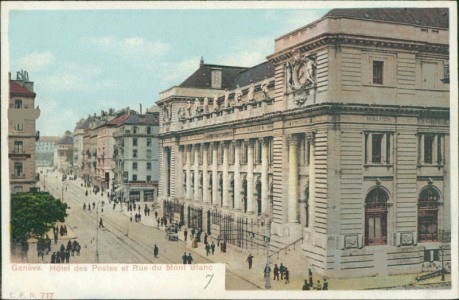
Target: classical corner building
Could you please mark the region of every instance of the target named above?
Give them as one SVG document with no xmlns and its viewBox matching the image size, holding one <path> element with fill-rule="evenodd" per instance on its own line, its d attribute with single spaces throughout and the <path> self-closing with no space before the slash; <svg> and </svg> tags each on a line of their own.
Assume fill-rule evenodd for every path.
<svg viewBox="0 0 459 300">
<path fill-rule="evenodd" d="M 298 262 L 316 273 L 332 277 L 398 274 L 435 270 L 444 262 L 450 262 L 451 210 L 450 204 L 449 47 L 449 13 L 447 8 L 374 8 L 370 9 L 333 9 L 320 19 L 276 39 L 273 53 L 265 62 L 250 68 L 205 64 L 203 60 L 196 72 L 181 84 L 162 92 L 157 103 L 161 110 L 160 122 L 161 156 L 160 200 L 165 217 L 177 219 L 188 227 L 200 228 L 215 238 L 219 235 L 229 246 L 247 250 L 268 246 L 272 261 L 281 250 L 292 244 L 301 258 Z"/>
<path fill-rule="evenodd" d="M 16 80 L 12 80 L 10 73 L 9 84 L 8 128 L 8 147 L 9 167 L 10 193 L 28 192 L 35 187 L 37 181 L 35 161 L 36 161 L 36 148 L 35 144 L 39 137 L 39 132 L 36 131 L 36 121 L 40 115 L 39 107 L 35 107 L 35 100 L 36 94 L 34 91 L 34 84 L 29 80 L 27 71 L 18 71 Z"/>
<path fill-rule="evenodd" d="M 54 167 L 61 172 L 65 173 L 69 173 L 73 172 L 73 141 L 72 132 L 67 130 L 64 134 L 59 140 L 55 142 L 54 149 Z"/>
<path fill-rule="evenodd" d="M 36 143 L 36 168 L 50 168 L 54 166 L 54 153 L 55 143 L 61 138 L 54 136 L 40 136 L 40 139 Z"/>
</svg>

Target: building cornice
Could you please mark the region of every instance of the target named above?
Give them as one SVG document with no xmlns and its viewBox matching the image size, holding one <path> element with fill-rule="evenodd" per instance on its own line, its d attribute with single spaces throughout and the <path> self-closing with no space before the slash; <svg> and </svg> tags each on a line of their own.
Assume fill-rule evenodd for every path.
<svg viewBox="0 0 459 300">
<path fill-rule="evenodd" d="M 159 134 L 160 139 L 190 135 L 230 128 L 233 129 L 250 126 L 251 124 L 255 124 L 259 125 L 271 123 L 278 121 L 284 121 L 297 118 L 312 117 L 323 115 L 350 114 L 372 115 L 401 116 L 440 118 L 449 119 L 450 108 L 433 107 L 411 106 L 383 105 L 357 104 L 334 103 L 330 102 L 326 103 L 321 103 L 299 108 L 265 114 L 261 116 L 237 120 L 229 122 L 199 127 L 164 133 Z"/>
<path fill-rule="evenodd" d="M 292 58 L 295 51 L 308 52 L 318 49 L 325 46 L 340 46 L 344 45 L 366 47 L 378 47 L 378 49 L 392 49 L 419 52 L 429 52 L 442 54 L 446 55 L 449 54 L 449 45 L 445 44 L 431 43 L 397 39 L 383 38 L 361 35 L 354 35 L 341 33 L 335 34 L 326 33 L 310 39 L 306 41 L 299 46 L 295 45 L 272 55 L 268 56 L 267 59 L 272 60 L 275 64 Z"/>
</svg>

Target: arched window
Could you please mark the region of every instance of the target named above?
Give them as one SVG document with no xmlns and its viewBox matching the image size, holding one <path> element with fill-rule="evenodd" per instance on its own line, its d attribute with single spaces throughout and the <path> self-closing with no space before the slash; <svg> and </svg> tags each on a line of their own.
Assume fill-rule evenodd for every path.
<svg viewBox="0 0 459 300">
<path fill-rule="evenodd" d="M 438 201 L 440 198 L 438 193 L 433 187 L 429 187 L 420 192 L 418 200 L 418 242 L 433 241 L 438 241 Z"/>
<path fill-rule="evenodd" d="M 366 198 L 365 203 L 365 245 L 382 245 L 387 244 L 387 208 L 388 196 L 386 192 L 380 188 L 375 188 L 369 192 Z"/>
</svg>

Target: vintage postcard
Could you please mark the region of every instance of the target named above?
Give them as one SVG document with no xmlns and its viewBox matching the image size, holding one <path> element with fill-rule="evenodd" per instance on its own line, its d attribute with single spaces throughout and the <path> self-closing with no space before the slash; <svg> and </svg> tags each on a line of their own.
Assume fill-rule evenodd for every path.
<svg viewBox="0 0 459 300">
<path fill-rule="evenodd" d="M 1 2 L 2 226 L 2 299 L 341 299 L 458 298 L 458 217 L 457 4 L 449 1 L 421 2 L 307 2 L 245 1 L 173 2 L 21 2 Z"/>
</svg>

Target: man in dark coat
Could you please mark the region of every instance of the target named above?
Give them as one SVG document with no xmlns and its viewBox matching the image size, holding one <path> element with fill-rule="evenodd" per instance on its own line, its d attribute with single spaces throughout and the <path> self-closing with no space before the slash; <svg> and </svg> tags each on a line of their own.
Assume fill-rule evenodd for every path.
<svg viewBox="0 0 459 300">
<path fill-rule="evenodd" d="M 187 236 L 188 232 L 185 228 L 184 233 L 184 241 L 187 241 Z"/>
<path fill-rule="evenodd" d="M 246 260 L 246 262 L 248 262 L 249 269 L 251 269 L 253 261 L 253 257 L 250 253 Z"/>
<path fill-rule="evenodd" d="M 193 259 L 191 255 L 191 253 L 189 253 L 189 255 L 187 257 L 187 262 L 188 264 L 192 264 Z"/>
<path fill-rule="evenodd" d="M 154 257 L 157 258 L 159 251 L 159 250 L 156 244 L 154 246 Z"/>
<path fill-rule="evenodd" d="M 326 278 L 324 278 L 324 280 L 322 290 L 328 290 L 328 283 Z"/>
<path fill-rule="evenodd" d="M 302 290 L 310 290 L 310 287 L 307 280 L 304 280 L 304 283 L 302 287 Z"/>
<path fill-rule="evenodd" d="M 273 272 L 274 274 L 274 278 L 272 279 L 276 280 L 276 278 L 279 282 L 279 266 L 278 268 L 277 264 L 275 264 Z"/>
<path fill-rule="evenodd" d="M 211 246 L 212 255 L 214 255 L 215 249 L 215 245 L 214 241 L 212 241 Z"/>
<path fill-rule="evenodd" d="M 182 257 L 183 264 L 187 264 L 187 258 L 186 251 Z"/>
<path fill-rule="evenodd" d="M 284 280 L 284 276 L 285 270 L 286 269 L 285 266 L 283 266 L 282 262 L 280 265 L 279 272 L 280 270 L 281 280 Z"/>
<path fill-rule="evenodd" d="M 313 285 L 313 275 L 311 270 L 309 267 L 308 271 L 309 285 L 312 289 Z"/>
<path fill-rule="evenodd" d="M 211 248 L 209 244 L 206 244 L 205 247 L 207 257 L 210 253 L 211 249 Z"/>
</svg>

